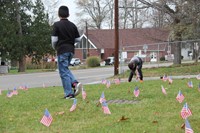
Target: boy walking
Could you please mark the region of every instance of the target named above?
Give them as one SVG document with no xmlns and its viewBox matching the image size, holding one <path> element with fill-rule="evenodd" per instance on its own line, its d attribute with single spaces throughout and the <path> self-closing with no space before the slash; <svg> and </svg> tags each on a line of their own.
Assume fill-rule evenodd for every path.
<svg viewBox="0 0 200 133">
<path fill-rule="evenodd" d="M 135 76 L 140 76 L 138 77 L 140 80 L 140 82 L 144 82 L 143 81 L 142 66 L 143 62 L 141 58 L 136 56 L 134 56 L 130 61 L 128 65 L 129 69 L 131 70 L 128 80 L 128 82 L 132 82 L 131 81 L 133 77 L 133 75 L 135 75 L 135 72 L 137 69 L 138 75 Z"/>
<path fill-rule="evenodd" d="M 60 21 L 55 22 L 53 26 L 52 37 L 51 35 L 52 48 L 56 50 L 58 58 L 58 66 L 59 72 L 64 90 L 64 98 L 67 99 L 74 99 L 75 96 L 79 94 L 82 88 L 82 84 L 77 81 L 69 69 L 69 65 L 72 58 L 74 54 L 75 48 L 74 43 L 75 45 L 75 41 L 80 41 L 79 37 L 80 37 L 79 33 L 75 24 L 74 24 L 67 19 L 69 16 L 69 10 L 67 6 L 61 6 L 58 11 L 58 15 L 60 19 Z M 71 89 L 74 88 L 74 90 Z"/>
</svg>

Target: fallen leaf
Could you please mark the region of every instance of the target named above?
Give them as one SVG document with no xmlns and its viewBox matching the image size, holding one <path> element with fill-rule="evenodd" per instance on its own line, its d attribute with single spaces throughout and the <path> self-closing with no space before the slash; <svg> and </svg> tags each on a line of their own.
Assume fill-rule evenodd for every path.
<svg viewBox="0 0 200 133">
<path fill-rule="evenodd" d="M 125 116 L 122 116 L 118 121 L 118 122 L 128 120 L 130 118 L 125 118 Z"/>
<path fill-rule="evenodd" d="M 159 121 L 154 121 L 151 123 L 157 124 L 158 122 Z"/>
<path fill-rule="evenodd" d="M 185 129 L 185 124 L 184 122 L 181 126 L 182 129 Z"/>
<path fill-rule="evenodd" d="M 96 106 L 99 107 L 100 106 L 100 102 L 98 102 Z"/>
<path fill-rule="evenodd" d="M 155 115 L 159 115 L 159 112 L 154 112 Z"/>
<path fill-rule="evenodd" d="M 56 112 L 56 115 L 63 115 L 64 113 L 64 111 L 60 111 L 62 112 Z"/>
</svg>

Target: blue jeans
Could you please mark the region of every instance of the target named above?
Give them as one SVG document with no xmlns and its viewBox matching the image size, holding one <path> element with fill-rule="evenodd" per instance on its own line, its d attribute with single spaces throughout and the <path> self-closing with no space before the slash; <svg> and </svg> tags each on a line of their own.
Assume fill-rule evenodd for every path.
<svg viewBox="0 0 200 133">
<path fill-rule="evenodd" d="M 65 96 L 66 96 L 70 94 L 74 94 L 74 91 L 72 91 L 72 83 L 77 82 L 77 81 L 69 69 L 70 62 L 74 54 L 70 52 L 68 53 L 64 53 L 60 55 L 58 55 L 58 64 L 59 72 L 61 79 L 64 90 L 64 92 Z"/>
</svg>

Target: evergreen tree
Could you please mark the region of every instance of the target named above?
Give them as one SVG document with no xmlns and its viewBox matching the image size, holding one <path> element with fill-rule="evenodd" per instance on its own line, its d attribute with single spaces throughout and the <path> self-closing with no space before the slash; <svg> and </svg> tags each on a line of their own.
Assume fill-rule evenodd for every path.
<svg viewBox="0 0 200 133">
<path fill-rule="evenodd" d="M 33 61 L 37 63 L 41 60 L 44 55 L 48 54 L 52 54 L 53 51 L 52 50 L 50 46 L 51 27 L 50 26 L 48 20 L 48 16 L 45 12 L 44 6 L 41 0 L 36 0 L 35 4 L 33 7 L 33 15 L 34 13 L 33 20 L 31 30 L 32 43 L 29 49 L 32 50 L 29 52 L 29 56 L 33 57 Z"/>
<path fill-rule="evenodd" d="M 25 59 L 27 56 L 32 57 L 34 61 L 38 63 L 43 56 L 48 53 L 51 54 L 53 51 L 50 46 L 50 34 L 51 28 L 48 22 L 48 16 L 45 12 L 43 2 L 42 4 L 41 0 L 36 0 L 34 5 L 31 0 L 12 0 L 10 1 L 2 0 L 0 4 L 0 29 L 3 29 L 0 33 L 0 50 L 1 54 L 0 56 L 11 59 L 13 61 L 17 61 L 19 64 L 19 72 L 24 72 L 26 64 L 25 63 Z M 8 53 L 9 50 L 9 55 Z"/>
</svg>

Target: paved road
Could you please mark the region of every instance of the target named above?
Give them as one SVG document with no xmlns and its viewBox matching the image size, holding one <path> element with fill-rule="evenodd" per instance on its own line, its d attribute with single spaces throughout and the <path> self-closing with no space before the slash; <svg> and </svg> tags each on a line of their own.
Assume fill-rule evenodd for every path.
<svg viewBox="0 0 200 133">
<path fill-rule="evenodd" d="M 58 72 L 45 72 L 43 73 L 38 73 L 24 74 L 8 75 L 4 75 L 0 76 L 0 89 L 4 90 L 5 89 L 11 89 L 15 87 L 18 87 L 22 85 L 26 85 L 30 88 L 42 87 L 44 83 L 45 86 L 61 86 L 61 83 L 60 78 Z M 84 84 L 89 84 L 100 83 L 100 82 L 102 79 L 110 77 L 114 75 L 114 67 L 112 66 L 110 67 L 96 68 L 88 69 L 76 70 L 72 70 L 72 72 L 78 80 Z M 163 63 L 161 64 L 144 64 L 144 68 L 150 67 L 169 66 L 173 64 L 171 63 Z M 126 66 L 120 66 L 120 70 L 126 71 L 129 68 Z"/>
<path fill-rule="evenodd" d="M 0 89 L 12 89 L 12 88 L 21 86 L 26 85 L 31 88 L 40 87 L 42 87 L 44 83 L 45 86 L 61 86 L 61 81 L 58 72 L 45 72 L 43 73 L 36 73 L 24 74 L 8 75 L 4 75 L 0 76 Z M 77 79 L 79 81 L 85 84 L 89 84 L 94 83 L 101 80 L 101 79 L 106 78 L 112 76 L 114 71 L 113 67 L 108 67 L 104 68 L 97 68 L 91 69 L 73 70 L 72 72 Z"/>
</svg>

